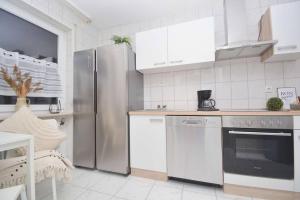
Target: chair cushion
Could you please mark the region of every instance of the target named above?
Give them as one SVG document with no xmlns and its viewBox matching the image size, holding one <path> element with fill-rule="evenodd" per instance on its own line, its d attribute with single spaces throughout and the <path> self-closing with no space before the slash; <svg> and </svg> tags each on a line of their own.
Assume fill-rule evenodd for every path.
<svg viewBox="0 0 300 200">
<path fill-rule="evenodd" d="M 0 131 L 15 133 L 29 134 L 34 136 L 34 141 L 35 151 L 49 150 L 53 150 L 57 148 L 60 143 L 64 140 L 66 136 L 64 132 L 60 131 L 55 120 L 44 120 L 40 119 L 36 116 L 34 114 L 28 107 L 24 106 L 10 117 L 3 121 L 0 125 Z M 26 155 L 26 148 L 19 148 L 17 152 L 21 155 Z"/>
<path fill-rule="evenodd" d="M 71 177 L 71 169 L 73 169 L 72 163 L 66 158 L 65 158 L 63 154 L 57 151 L 53 150 L 47 150 L 43 151 L 35 152 L 34 159 L 35 181 L 37 183 L 47 178 L 55 176 L 56 180 L 70 181 Z M 0 188 L 4 188 L 16 185 L 25 183 L 25 180 L 27 172 L 26 168 L 27 168 L 26 156 L 21 156 L 19 157 L 11 158 L 3 160 L 0 160 Z"/>
</svg>

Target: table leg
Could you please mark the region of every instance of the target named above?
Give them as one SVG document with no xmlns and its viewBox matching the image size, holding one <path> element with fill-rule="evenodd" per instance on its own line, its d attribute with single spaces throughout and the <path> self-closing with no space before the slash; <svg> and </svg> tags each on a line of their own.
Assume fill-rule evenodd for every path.
<svg viewBox="0 0 300 200">
<path fill-rule="evenodd" d="M 27 189 L 28 199 L 31 200 L 35 200 L 35 182 L 34 165 L 34 143 L 32 138 L 29 142 L 29 144 L 27 147 L 27 180 L 26 178 L 27 184 Z"/>
</svg>

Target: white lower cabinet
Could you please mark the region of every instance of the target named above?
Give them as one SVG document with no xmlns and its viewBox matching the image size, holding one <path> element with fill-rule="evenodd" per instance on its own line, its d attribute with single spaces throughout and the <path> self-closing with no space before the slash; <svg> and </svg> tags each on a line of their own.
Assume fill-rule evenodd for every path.
<svg viewBox="0 0 300 200">
<path fill-rule="evenodd" d="M 130 116 L 130 162 L 131 168 L 147 170 L 166 173 L 167 172 L 166 161 L 166 133 L 165 116 Z"/>
<path fill-rule="evenodd" d="M 294 116 L 294 152 L 294 187 L 295 187 L 294 190 L 296 192 L 300 192 L 300 116 Z"/>
</svg>

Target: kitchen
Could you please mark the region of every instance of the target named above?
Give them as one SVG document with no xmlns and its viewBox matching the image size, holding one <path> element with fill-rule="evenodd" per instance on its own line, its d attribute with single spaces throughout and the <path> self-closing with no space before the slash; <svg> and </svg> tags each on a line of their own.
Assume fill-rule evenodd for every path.
<svg viewBox="0 0 300 200">
<path fill-rule="evenodd" d="M 61 98 L 63 110 L 61 116 L 51 117 L 58 120 L 65 119 L 67 123 L 61 127 L 67 134 L 67 139 L 59 148 L 72 162 L 75 167 L 72 181 L 68 184 L 60 184 L 57 188 L 58 199 L 181 199 L 185 200 L 202 199 L 300 199 L 300 161 L 299 157 L 300 139 L 300 116 L 298 95 L 300 90 L 300 40 L 299 36 L 300 30 L 295 19 L 299 18 L 300 5 L 299 1 L 231 0 L 216 0 L 212 2 L 205 0 L 197 2 L 189 1 L 186 6 L 182 1 L 160 3 L 157 11 L 152 13 L 147 11 L 157 7 L 148 2 L 139 2 L 131 3 L 132 8 L 124 8 L 124 4 L 115 2 L 98 3 L 91 1 L 74 0 L 68 5 L 84 22 L 74 32 L 66 37 L 71 41 L 78 37 L 71 51 L 66 54 L 67 68 L 62 70 L 64 89 L 66 94 Z M 48 192 L 50 183 L 46 181 L 36 185 L 37 199 L 53 199 L 55 195 Z M 82 27 L 93 25 L 97 27 L 90 32 L 85 34 Z M 104 11 L 108 7 L 117 9 L 110 14 Z M 34 6 L 31 1 L 20 5 Z M 97 9 L 102 10 L 101 15 Z"/>
</svg>

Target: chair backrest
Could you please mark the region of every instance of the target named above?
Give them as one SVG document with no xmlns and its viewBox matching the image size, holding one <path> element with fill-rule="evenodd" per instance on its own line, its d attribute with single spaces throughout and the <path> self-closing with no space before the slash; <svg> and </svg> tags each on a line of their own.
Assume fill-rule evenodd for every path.
<svg viewBox="0 0 300 200">
<path fill-rule="evenodd" d="M 65 139 L 66 135 L 65 133 L 59 130 L 57 122 L 54 119 L 50 120 L 43 120 L 38 118 L 28 107 L 24 106 L 10 117 L 3 121 L 0 125 L 0 131 L 4 131 L 13 133 L 17 133 L 30 134 L 34 136 L 35 151 L 48 150 L 52 150 L 56 149 L 61 142 Z M 25 155 L 26 151 L 25 148 L 20 148 L 17 150 L 20 155 Z"/>
</svg>

